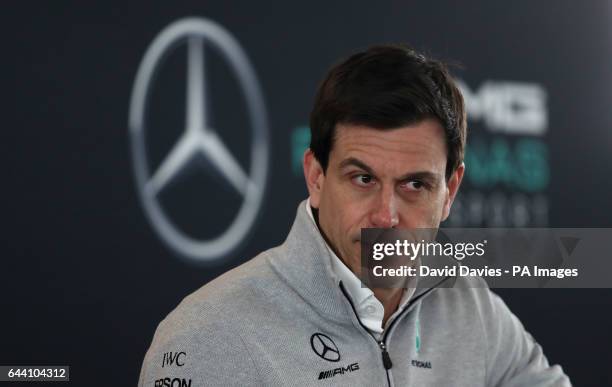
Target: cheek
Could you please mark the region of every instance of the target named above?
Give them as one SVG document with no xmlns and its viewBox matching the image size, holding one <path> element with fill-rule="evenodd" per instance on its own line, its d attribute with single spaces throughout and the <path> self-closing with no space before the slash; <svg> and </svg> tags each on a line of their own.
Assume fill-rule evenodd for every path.
<svg viewBox="0 0 612 387">
<path fill-rule="evenodd" d="M 409 228 L 424 228 L 437 227 L 442 216 L 444 208 L 445 198 L 443 192 L 433 192 L 418 200 L 404 202 L 401 212 L 404 216 L 402 227 Z"/>
<path fill-rule="evenodd" d="M 338 233 L 338 237 L 350 242 L 352 242 L 353 238 L 358 237 L 361 228 L 364 223 L 363 220 L 363 212 L 364 207 L 365 206 L 346 201 L 340 202 L 336 211 L 332 212 L 332 215 L 330 221 L 334 223 L 334 227 Z"/>
<path fill-rule="evenodd" d="M 444 209 L 446 201 L 446 191 L 445 189 L 436 196 L 435 200 L 432 200 L 432 205 L 430 213 L 431 213 L 431 218 L 430 225 L 433 227 L 438 227 L 444 213 Z"/>
</svg>

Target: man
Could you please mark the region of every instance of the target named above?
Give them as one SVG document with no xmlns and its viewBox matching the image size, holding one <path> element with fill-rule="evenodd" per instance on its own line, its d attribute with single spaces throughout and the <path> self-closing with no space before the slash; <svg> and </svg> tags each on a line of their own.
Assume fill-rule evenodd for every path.
<svg viewBox="0 0 612 387">
<path fill-rule="evenodd" d="M 436 228 L 448 215 L 464 174 L 463 155 L 467 135 L 463 98 L 444 65 L 403 46 L 378 46 L 356 54 L 332 68 L 319 89 L 311 116 L 311 144 L 304 156 L 304 171 L 310 198 L 299 205 L 295 221 L 285 242 L 216 279 L 188 297 L 160 324 L 141 368 L 140 386 L 262 385 L 441 386 L 565 386 L 571 384 L 558 365 L 550 367 L 541 349 L 497 295 L 464 279 L 458 279 L 453 288 L 367 289 L 359 281 L 361 228 Z"/>
</svg>

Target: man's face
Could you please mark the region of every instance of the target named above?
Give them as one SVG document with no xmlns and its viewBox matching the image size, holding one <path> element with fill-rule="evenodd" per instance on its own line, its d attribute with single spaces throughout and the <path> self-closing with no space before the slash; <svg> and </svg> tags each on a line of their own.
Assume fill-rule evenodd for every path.
<svg viewBox="0 0 612 387">
<path fill-rule="evenodd" d="M 324 174 L 320 165 L 310 150 L 305 153 L 304 164 L 311 205 L 319 210 L 319 224 L 331 246 L 339 257 L 357 274 L 360 266 L 360 228 L 437 228 L 448 216 L 452 202 L 462 178 L 464 167 L 457 168 L 447 183 L 445 176 L 447 153 L 444 131 L 437 120 L 427 119 L 416 124 L 389 130 L 379 130 L 359 125 L 338 125 L 327 169 Z"/>
</svg>

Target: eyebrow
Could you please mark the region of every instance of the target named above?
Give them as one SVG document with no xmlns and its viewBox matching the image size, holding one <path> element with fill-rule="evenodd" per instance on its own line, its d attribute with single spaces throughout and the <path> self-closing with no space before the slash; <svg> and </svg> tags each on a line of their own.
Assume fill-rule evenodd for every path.
<svg viewBox="0 0 612 387">
<path fill-rule="evenodd" d="M 409 172 L 395 180 L 399 181 L 420 180 L 427 181 L 431 183 L 434 183 L 438 181 L 439 174 L 428 171 L 419 171 L 415 172 Z M 362 161 L 358 159 L 353 157 L 348 158 L 343 160 L 339 165 L 339 169 L 343 169 L 349 166 L 354 166 L 359 168 L 365 171 L 371 175 L 376 176 L 372 168 Z"/>
<path fill-rule="evenodd" d="M 372 168 L 367 165 L 367 164 L 356 158 L 352 157 L 345 159 L 339 164 L 339 169 L 343 169 L 349 166 L 355 166 L 361 169 L 362 169 L 372 175 L 376 175 L 375 174 Z"/>
</svg>

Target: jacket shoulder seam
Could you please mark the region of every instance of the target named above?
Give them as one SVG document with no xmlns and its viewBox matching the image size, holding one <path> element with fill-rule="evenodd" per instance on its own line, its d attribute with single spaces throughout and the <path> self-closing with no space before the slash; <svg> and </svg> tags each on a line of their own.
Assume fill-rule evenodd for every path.
<svg viewBox="0 0 612 387">
<path fill-rule="evenodd" d="M 260 371 L 250 350 L 243 338 L 241 333 L 240 332 L 236 330 L 236 332 L 250 359 L 257 373 L 257 377 L 259 381 L 259 385 L 264 385 L 263 383 L 263 379 L 261 375 Z"/>
</svg>

